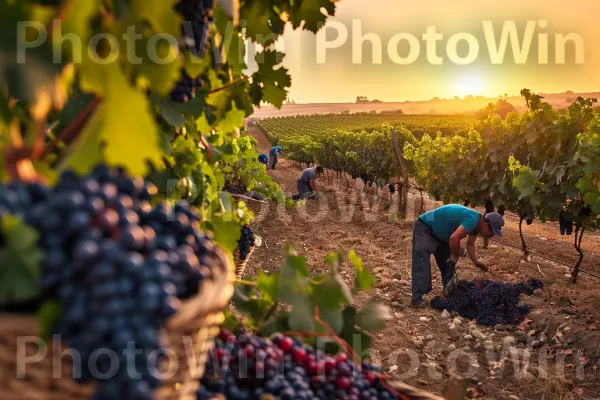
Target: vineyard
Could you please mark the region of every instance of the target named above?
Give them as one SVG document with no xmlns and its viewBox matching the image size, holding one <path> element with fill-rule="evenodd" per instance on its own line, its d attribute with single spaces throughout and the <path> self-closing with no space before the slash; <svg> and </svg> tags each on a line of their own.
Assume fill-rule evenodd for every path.
<svg viewBox="0 0 600 400">
<path fill-rule="evenodd" d="M 531 394 L 540 390 L 557 400 L 598 393 L 597 286 L 584 281 L 565 289 L 564 274 L 547 262 L 536 266 L 543 279 L 531 279 L 523 270 L 533 267 L 521 232 L 523 260 L 492 246 L 489 281 L 464 268 L 456 297 L 434 300 L 439 310 L 411 311 L 404 306 L 410 279 L 408 191 L 417 189 L 421 195 L 420 212 L 428 208 L 426 196 L 480 207 L 486 200 L 517 214 L 520 222 L 559 220 L 563 230 L 573 229 L 579 259 L 568 277 L 576 283 L 583 262 L 583 233 L 596 228 L 600 209 L 600 117 L 594 109 L 595 99 L 577 99 L 565 113 L 558 113 L 525 88 L 522 93 L 529 111 L 502 119 L 492 109 L 485 117 L 403 115 L 397 112 L 276 118 L 260 121 L 257 129 L 244 127 L 255 108 L 266 104 L 282 107 L 293 80 L 275 46 L 287 27 L 316 33 L 337 10 L 337 1 L 121 0 L 0 0 L 0 323 L 0 398 L 19 400 L 89 399 L 374 400 L 460 400 L 484 397 L 502 399 L 519 392 L 515 382 L 532 383 Z M 472 350 L 477 358 L 490 349 L 522 354 L 530 348 L 548 350 L 577 369 L 544 381 L 517 361 L 486 365 L 499 381 L 463 371 L 464 354 Z M 291 190 L 304 163 L 320 163 L 328 171 L 318 201 L 293 201 Z M 400 374 L 396 351 L 408 347 L 427 359 L 416 367 L 429 369 L 429 381 Z M 267 170 L 257 157 L 276 143 L 285 149 L 277 170 Z M 497 367 L 506 363 L 519 370 L 502 376 Z M 257 68 L 249 73 L 245 55 L 255 58 Z M 256 54 L 247 54 L 246 40 L 258 45 Z M 437 339 L 445 349 L 434 349 Z"/>
<path fill-rule="evenodd" d="M 580 255 L 573 276 L 573 282 L 577 279 L 582 260 L 581 243 L 585 230 L 597 227 L 600 201 L 597 179 L 598 166 L 594 164 L 593 157 L 599 149 L 598 128 L 599 115 L 593 107 L 597 99 L 577 99 L 565 113 L 558 113 L 538 96 L 525 89 L 521 92 L 530 110 L 524 114 L 511 113 L 503 121 L 494 111 L 477 121 L 447 117 L 415 116 L 406 120 L 394 119 L 378 128 L 372 127 L 349 131 L 346 119 L 353 119 L 356 127 L 368 126 L 365 115 L 350 117 L 344 116 L 290 117 L 260 121 L 259 127 L 288 151 L 288 158 L 305 163 L 318 163 L 331 170 L 349 175 L 381 188 L 387 184 L 393 192 L 399 182 L 400 192 L 411 187 L 417 187 L 428 192 L 434 197 L 447 203 L 461 203 L 482 207 L 487 199 L 520 217 L 519 230 L 524 220 L 537 218 L 543 221 L 553 220 L 575 225 L 574 245 Z M 527 253 L 525 240 L 521 234 L 523 249 Z M 315 119 L 314 125 L 305 121 L 311 118 Z"/>
</svg>

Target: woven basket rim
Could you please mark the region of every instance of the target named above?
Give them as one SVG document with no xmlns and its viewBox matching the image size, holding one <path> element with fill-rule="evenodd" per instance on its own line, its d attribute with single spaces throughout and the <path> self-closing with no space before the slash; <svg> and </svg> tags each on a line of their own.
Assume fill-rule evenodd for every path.
<svg viewBox="0 0 600 400">
<path fill-rule="evenodd" d="M 267 199 L 259 200 L 243 195 L 235 194 L 231 194 L 231 196 L 235 198 L 242 199 L 245 201 L 248 200 L 252 202 L 261 203 L 268 203 L 269 200 Z"/>
<path fill-rule="evenodd" d="M 204 281 L 201 284 L 198 295 L 192 297 L 184 301 L 178 312 L 167 321 L 166 328 L 171 329 L 183 328 L 188 324 L 194 324 L 197 320 L 205 317 L 210 314 L 221 312 L 225 309 L 233 294 L 233 287 L 232 283 L 235 279 L 235 266 L 232 257 L 223 249 L 218 245 L 216 252 L 220 262 L 218 266 L 216 265 L 212 268 L 213 279 Z"/>
</svg>

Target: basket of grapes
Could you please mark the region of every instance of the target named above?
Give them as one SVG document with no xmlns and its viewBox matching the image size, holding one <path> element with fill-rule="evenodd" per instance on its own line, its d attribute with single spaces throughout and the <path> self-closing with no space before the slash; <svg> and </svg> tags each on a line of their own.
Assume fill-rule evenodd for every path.
<svg viewBox="0 0 600 400">
<path fill-rule="evenodd" d="M 247 225 L 242 227 L 241 237 L 238 241 L 238 245 L 233 254 L 234 255 L 235 273 L 237 279 L 242 279 L 248 262 L 255 250 L 256 238 L 251 228 Z"/>
<path fill-rule="evenodd" d="M 123 171 L 98 166 L 86 177 L 65 171 L 53 188 L 40 184 L 11 183 L 0 187 L 0 277 L 16 284 L 12 293 L 5 280 L 0 290 L 0 398 L 13 400 L 126 399 L 191 399 L 195 397 L 207 358 L 224 317 L 223 312 L 233 293 L 234 268 L 225 252 L 213 242 L 211 233 L 199 230 L 200 215 L 186 203 L 149 205 L 156 188 L 142 179 L 128 177 Z M 28 285 L 27 273 L 35 277 L 32 287 Z M 40 270 L 36 272 L 32 262 L 37 256 Z M 36 294 L 26 300 L 21 295 L 26 292 Z"/>
<path fill-rule="evenodd" d="M 230 193 L 235 200 L 244 202 L 247 208 L 251 210 L 254 214 L 253 224 L 259 222 L 265 219 L 268 213 L 270 205 L 270 202 L 264 199 L 257 193 L 253 191 L 248 191 L 241 186 L 226 184 L 224 190 Z"/>
<path fill-rule="evenodd" d="M 219 398 L 234 399 L 308 399 L 425 400 L 444 400 L 444 398 L 429 392 L 398 382 L 390 381 L 377 367 L 364 362 L 355 362 L 346 353 L 329 354 L 304 344 L 296 338 L 279 334 L 266 338 L 245 333 L 232 334 L 223 329 L 216 340 L 216 346 L 212 351 L 201 380 L 201 388 L 198 392 L 197 400 L 210 400 Z M 450 398 L 461 399 L 465 397 L 460 395 Z"/>
</svg>

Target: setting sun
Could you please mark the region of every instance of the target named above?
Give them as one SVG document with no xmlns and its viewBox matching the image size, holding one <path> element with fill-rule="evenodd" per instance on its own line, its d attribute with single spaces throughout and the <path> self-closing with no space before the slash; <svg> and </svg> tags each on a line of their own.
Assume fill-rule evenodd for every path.
<svg viewBox="0 0 600 400">
<path fill-rule="evenodd" d="M 481 76 L 477 74 L 470 74 L 459 77 L 455 85 L 455 89 L 456 95 L 463 97 L 466 96 L 471 95 L 475 96 L 482 95 L 484 90 L 484 84 L 483 80 Z"/>
</svg>

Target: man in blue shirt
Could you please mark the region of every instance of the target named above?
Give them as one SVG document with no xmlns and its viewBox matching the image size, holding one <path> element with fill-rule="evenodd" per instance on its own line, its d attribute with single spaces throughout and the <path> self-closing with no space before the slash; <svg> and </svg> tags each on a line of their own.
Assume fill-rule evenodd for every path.
<svg viewBox="0 0 600 400">
<path fill-rule="evenodd" d="M 284 150 L 279 146 L 276 146 L 271 148 L 269 155 L 269 168 L 267 169 L 275 169 L 275 166 L 278 160 L 278 154 Z"/>
<path fill-rule="evenodd" d="M 266 165 L 268 164 L 268 156 L 265 154 L 263 153 L 258 156 L 258 161 L 263 164 Z"/>
<path fill-rule="evenodd" d="M 504 223 L 502 216 L 494 212 L 483 215 L 474 210 L 458 204 L 449 204 L 423 214 L 416 220 L 413 231 L 412 258 L 412 298 L 411 305 L 419 307 L 424 305 L 422 297 L 432 290 L 432 278 L 430 256 L 433 254 L 441 274 L 444 287 L 444 294 L 448 294 L 454 286 L 455 267 L 459 259 L 461 240 L 468 236 L 466 244 L 466 250 L 474 265 L 482 270 L 487 271 L 487 266 L 477 259 L 475 248 L 475 240 L 478 234 L 489 239 L 495 235 L 501 237 L 502 235 L 501 229 Z"/>
</svg>

